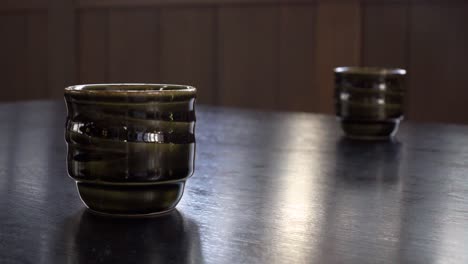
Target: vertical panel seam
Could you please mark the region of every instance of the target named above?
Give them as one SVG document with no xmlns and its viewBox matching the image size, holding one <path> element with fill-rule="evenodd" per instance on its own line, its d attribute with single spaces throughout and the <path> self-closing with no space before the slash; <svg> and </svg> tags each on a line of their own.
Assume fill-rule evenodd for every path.
<svg viewBox="0 0 468 264">
<path fill-rule="evenodd" d="M 275 95 L 274 109 L 277 110 L 281 108 L 280 95 L 279 95 L 281 87 L 281 85 L 280 84 L 283 78 L 283 74 L 281 70 L 281 62 L 282 50 L 281 31 L 283 15 L 282 13 L 284 7 L 283 5 L 279 5 L 275 8 L 277 9 L 276 16 L 276 23 L 277 21 L 276 29 L 277 33 L 276 48 L 277 49 L 276 56 L 276 65 L 275 69 L 276 71 L 275 86 L 275 91 L 274 95 Z"/>
<path fill-rule="evenodd" d="M 215 105 L 221 105 L 222 84 L 222 80 L 223 76 L 222 76 L 224 68 L 224 59 L 222 55 L 223 50 L 221 37 L 220 30 L 221 26 L 220 25 L 220 13 L 221 11 L 219 5 L 216 4 L 214 14 L 214 35 L 213 39 L 215 51 L 215 55 L 213 60 L 215 61 L 214 68 L 215 73 L 213 77 L 213 81 L 215 85 Z"/>
<path fill-rule="evenodd" d="M 364 1 L 361 1 L 360 4 L 360 15 L 359 13 L 360 19 L 360 37 L 361 41 L 360 46 L 360 59 L 359 66 L 365 66 L 367 65 L 366 58 L 366 45 L 365 36 L 366 38 L 365 25 L 367 24 L 366 15 L 366 4 L 368 4 Z"/>
<path fill-rule="evenodd" d="M 156 42 L 158 46 L 155 53 L 156 57 L 156 61 L 158 61 L 157 65 L 156 74 L 155 72 L 156 76 L 157 83 L 161 83 L 162 77 L 162 62 L 161 58 L 163 53 L 162 49 L 163 47 L 162 35 L 161 30 L 161 17 L 162 11 L 161 13 L 161 8 L 156 8 L 154 9 L 156 28 L 156 33 L 155 31 L 156 37 Z"/>
<path fill-rule="evenodd" d="M 217 6 L 213 6 L 212 9 L 212 30 L 211 28 L 213 35 L 211 42 L 212 40 L 213 50 L 214 48 L 213 55 L 211 65 L 213 72 L 212 71 L 211 86 L 211 92 L 213 93 L 212 104 L 217 105 L 219 104 L 219 93 L 218 95 L 219 83 L 220 83 L 219 78 L 220 71 L 219 70 L 218 58 L 219 54 L 218 55 L 219 50 L 218 43 L 218 27 L 219 29 L 218 22 L 219 24 L 218 17 L 218 10 Z"/>
<path fill-rule="evenodd" d="M 354 4 L 357 6 L 357 18 L 354 19 L 357 19 L 358 24 L 356 28 L 358 30 L 356 40 L 358 41 L 357 46 L 357 51 L 354 52 L 358 52 L 357 57 L 357 66 L 361 66 L 363 62 L 362 58 L 363 56 L 363 36 L 364 32 L 363 31 L 364 27 L 363 20 L 363 7 L 364 5 L 362 0 L 356 0 L 358 4 Z"/>
<path fill-rule="evenodd" d="M 312 69 L 313 73 L 313 82 L 312 82 L 315 90 L 314 94 L 316 95 L 313 101 L 314 104 L 313 109 L 314 112 L 320 112 L 319 99 L 320 92 L 318 78 L 319 74 L 318 73 L 318 39 L 318 21 L 319 10 L 318 12 L 319 4 L 317 0 L 314 4 L 314 12 L 312 33 L 314 46 L 312 48 L 313 59 L 314 61 L 313 66 L 314 68 Z"/>
<path fill-rule="evenodd" d="M 410 83 L 411 75 L 410 69 L 411 65 L 411 42 L 412 20 L 412 7 L 411 0 L 407 0 L 406 3 L 406 34 L 405 57 L 405 66 L 408 71 L 407 73 L 405 87 L 405 95 L 406 101 L 404 105 L 406 109 L 405 110 L 406 113 L 410 118 L 412 115 L 409 114 L 411 109 L 410 103 L 411 95 L 409 87 Z"/>
<path fill-rule="evenodd" d="M 74 52 L 73 52 L 75 57 L 74 62 L 75 63 L 73 72 L 74 76 L 71 78 L 73 78 L 73 82 L 77 83 L 81 83 L 81 76 L 80 71 L 81 61 L 80 57 L 81 39 L 79 35 L 79 21 L 81 14 L 80 10 L 74 6 L 73 7 L 74 17 L 73 34 L 74 38 L 73 42 L 74 44 L 73 48 Z"/>
<path fill-rule="evenodd" d="M 45 40 L 46 38 L 45 52 L 47 52 L 43 58 L 44 60 L 45 58 L 45 68 L 46 66 L 45 73 L 45 84 L 46 86 L 42 89 L 46 89 L 42 91 L 43 93 L 41 97 L 45 99 L 48 97 L 48 87 L 50 87 L 49 74 L 50 69 L 49 64 L 49 42 L 50 40 L 48 36 L 49 34 L 50 29 L 49 28 L 49 17 L 46 9 L 44 16 L 45 14 L 46 24 L 45 22 L 46 28 L 46 32 L 44 32 L 46 35 Z"/>
<path fill-rule="evenodd" d="M 23 15 L 23 21 L 24 27 L 23 25 L 24 41 L 23 46 L 26 65 L 30 66 L 30 53 L 29 46 L 31 40 L 29 38 L 31 29 L 29 24 L 31 16 L 32 16 L 32 12 L 26 12 L 26 15 Z M 23 88 L 20 92 L 19 95 L 20 98 L 14 98 L 17 99 L 26 99 L 27 97 L 28 90 L 30 87 L 30 80 L 28 72 L 29 72 L 29 67 L 25 67 L 23 73 L 22 73 L 24 81 Z"/>
<path fill-rule="evenodd" d="M 105 73 L 104 71 L 106 82 L 110 82 L 111 77 L 110 74 L 110 56 L 111 51 L 110 36 L 111 29 L 110 31 L 111 22 L 110 24 L 111 14 L 111 9 L 107 8 L 104 13 L 105 19 L 105 30 L 104 34 L 105 34 L 104 40 L 105 54 L 105 58 L 104 56 L 105 62 L 104 66 L 105 68 Z"/>
<path fill-rule="evenodd" d="M 322 1 L 317 1 L 316 7 L 315 30 L 315 43 L 316 43 L 314 48 L 315 64 L 314 62 L 316 75 L 315 82 L 317 90 L 316 105 L 316 112 L 322 113 L 322 104 L 321 95 L 323 94 L 322 90 L 321 83 L 323 80 L 323 76 L 321 76 L 319 61 L 320 57 L 320 53 L 321 43 L 320 44 L 321 23 L 320 19 L 321 13 L 321 8 L 323 8 L 323 4 Z"/>
<path fill-rule="evenodd" d="M 81 30 L 82 26 L 80 22 L 83 21 L 84 12 L 78 8 L 74 8 L 75 16 L 75 47 L 74 46 L 75 51 L 76 61 L 75 59 L 76 65 L 75 69 L 76 81 L 78 83 L 83 83 L 83 78 L 81 68 L 82 70 L 82 62 L 83 64 L 81 57 L 82 43 Z"/>
</svg>

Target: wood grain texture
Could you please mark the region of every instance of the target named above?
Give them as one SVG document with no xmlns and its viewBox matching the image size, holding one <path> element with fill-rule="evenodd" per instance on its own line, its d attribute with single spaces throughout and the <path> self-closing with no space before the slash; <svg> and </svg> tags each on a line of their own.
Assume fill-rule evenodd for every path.
<svg viewBox="0 0 468 264">
<path fill-rule="evenodd" d="M 364 5 L 362 14 L 363 20 L 363 30 L 362 55 L 363 59 L 362 64 L 367 66 L 386 67 L 392 67 L 407 68 L 408 44 L 408 32 L 409 25 L 408 16 L 408 4 L 381 4 L 373 3 Z"/>
<path fill-rule="evenodd" d="M 15 15 L 4 15 L 0 16 L 0 35 L 2 38 L 0 42 L 0 56 L 1 90 L 1 94 L 0 98 L 5 101 L 12 100 L 19 100 L 25 92 L 26 86 L 26 69 L 27 71 L 26 40 L 27 32 L 26 19 L 24 15 L 17 14 Z"/>
<path fill-rule="evenodd" d="M 109 44 L 108 40 L 109 36 L 109 16 L 107 10 L 83 10 L 78 13 L 78 21 L 79 55 L 79 83 L 104 83 L 108 82 L 109 52 Z"/>
<path fill-rule="evenodd" d="M 340 66 L 360 66 L 361 62 L 361 11 L 360 2 L 356 0 L 350 1 L 320 1 L 318 5 L 317 16 L 317 45 L 315 50 L 317 59 L 316 74 L 320 101 L 319 104 L 319 112 L 330 113 L 334 113 L 333 95 L 334 91 L 333 76 L 333 68 Z"/>
<path fill-rule="evenodd" d="M 468 81 L 468 32 L 465 28 L 468 23 L 468 3 L 449 3 L 443 4 L 412 5 L 411 14 L 411 43 L 409 72 L 411 76 L 410 80 L 409 103 L 411 107 L 410 117 L 415 120 L 432 121 L 457 122 L 457 123 L 468 122 L 468 114 L 466 100 L 468 93 L 466 86 Z"/>
<path fill-rule="evenodd" d="M 27 35 L 26 50 L 27 57 L 26 72 L 26 88 L 23 95 L 22 94 L 21 99 L 43 99 L 47 97 L 48 89 L 48 31 L 48 21 L 46 12 L 39 12 L 37 13 L 29 13 L 26 18 Z"/>
<path fill-rule="evenodd" d="M 201 103 L 212 104 L 217 104 L 216 78 L 218 71 L 216 64 L 216 53 L 217 49 L 216 44 L 216 10 L 213 8 L 165 8 L 160 10 L 161 20 L 161 53 L 160 65 L 161 71 L 161 82 L 166 83 L 174 83 L 194 85 L 197 89 L 197 101 Z"/>
<path fill-rule="evenodd" d="M 335 263 L 358 264 L 468 263 L 467 241 L 468 237 L 468 161 L 468 126 L 460 126 L 403 122 L 396 142 L 359 142 L 344 140 L 335 117 L 302 113 L 272 113 L 215 107 L 197 107 L 197 144 L 195 173 L 187 182 L 183 197 L 176 210 L 160 217 L 136 219 L 100 217 L 89 213 L 79 198 L 75 184 L 67 175 L 66 162 L 67 150 L 63 138 L 64 104 L 61 100 L 56 102 L 34 102 L 15 104 L 0 104 L 0 145 L 5 151 L 0 152 L 0 263 L 85 263 L 169 263 L 178 264 L 197 263 L 216 264 L 249 263 Z M 19 113 L 14 119 L 10 113 Z"/>
<path fill-rule="evenodd" d="M 158 83 L 160 78 L 159 60 L 160 56 L 159 51 L 160 47 L 159 30 L 159 19 L 157 10 L 147 9 L 133 9 L 129 10 L 121 9 L 113 9 L 110 11 L 109 32 L 109 82 L 138 82 L 143 83 L 154 82 Z"/>
<path fill-rule="evenodd" d="M 279 57 L 279 8 L 273 7 L 249 7 L 243 8 L 235 7 L 219 8 L 219 52 L 218 56 L 220 69 L 219 96 L 220 103 L 224 105 L 272 109 L 278 105 Z"/>
<path fill-rule="evenodd" d="M 146 6 L 161 7 L 159 6 L 184 7 L 196 7 L 214 5 L 239 5 L 248 6 L 282 4 L 312 4 L 318 2 L 345 2 L 348 0 L 77 0 L 78 6 L 82 8 L 111 7 L 123 7 Z M 406 3 L 410 2 L 417 3 L 444 3 L 449 2 L 453 3 L 463 1 L 461 0 L 362 0 L 362 2 L 381 4 L 394 3 Z M 24 1 L 35 1 L 33 0 L 21 0 Z"/>
<path fill-rule="evenodd" d="M 46 11 L 49 3 L 49 1 L 45 0 L 2 0 L 0 4 L 0 11 L 22 11 L 27 10 L 42 11 Z"/>
<path fill-rule="evenodd" d="M 270 4 L 279 4 L 308 3 L 312 3 L 318 0 L 78 0 L 77 4 L 82 8 L 97 7 L 117 7 L 151 6 L 157 6 L 186 7 L 222 5 L 247 5 Z"/>
<path fill-rule="evenodd" d="M 63 86 L 78 83 L 121 81 L 182 82 L 194 83 L 199 89 L 199 102 L 220 104 L 272 109 L 333 113 L 333 97 L 332 67 L 342 65 L 402 66 L 408 68 L 407 118 L 418 120 L 468 123 L 464 101 L 465 89 L 461 89 L 466 81 L 466 35 L 462 26 L 466 21 L 461 14 L 467 10 L 462 0 L 366 0 L 362 1 L 318 0 L 219 0 L 136 0 L 81 0 L 77 1 L 7 0 L 0 3 L 1 29 L 9 38 L 2 38 L 1 64 L 2 73 L 0 81 L 16 86 L 0 95 L 0 100 L 20 100 L 62 96 Z M 191 37 L 192 42 L 176 41 L 183 36 Z M 172 64 L 174 56 L 184 64 Z M 161 22 L 158 13 L 162 7 Z M 47 7 L 47 19 L 43 15 Z M 255 87 L 245 84 L 254 83 Z"/>
<path fill-rule="evenodd" d="M 278 109 L 293 111 L 319 111 L 318 89 L 315 76 L 316 70 L 316 57 L 314 53 L 316 42 L 316 5 L 286 5 L 281 7 L 280 20 L 280 47 L 279 56 L 280 78 L 278 92 L 279 97 L 278 104 Z"/>
<path fill-rule="evenodd" d="M 74 3 L 73 0 L 49 0 L 48 19 L 48 89 L 49 87 L 48 97 L 53 98 L 63 98 L 63 89 L 68 86 L 75 84 L 77 79 L 76 54 L 76 31 Z"/>
</svg>

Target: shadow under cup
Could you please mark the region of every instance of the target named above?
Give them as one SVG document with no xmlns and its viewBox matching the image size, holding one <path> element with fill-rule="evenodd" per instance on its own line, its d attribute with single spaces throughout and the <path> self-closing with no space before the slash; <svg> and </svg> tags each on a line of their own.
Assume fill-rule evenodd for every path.
<svg viewBox="0 0 468 264">
<path fill-rule="evenodd" d="M 96 212 L 115 215 L 146 215 L 162 213 L 174 209 L 182 196 L 186 180 L 193 174 L 195 154 L 195 111 L 194 107 L 196 91 L 195 87 L 175 85 L 140 84 L 99 84 L 73 86 L 65 88 L 65 96 L 68 112 L 66 127 L 66 140 L 68 144 L 68 173 L 77 183 L 79 195 L 88 208 Z"/>
</svg>

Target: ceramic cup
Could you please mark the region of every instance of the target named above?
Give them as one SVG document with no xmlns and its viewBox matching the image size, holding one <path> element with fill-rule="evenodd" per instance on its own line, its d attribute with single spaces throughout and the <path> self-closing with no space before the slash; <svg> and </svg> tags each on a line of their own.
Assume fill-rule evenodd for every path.
<svg viewBox="0 0 468 264">
<path fill-rule="evenodd" d="M 404 69 L 371 68 L 361 67 L 339 67 L 335 69 L 335 105 L 336 113 L 340 120 L 345 136 L 353 139 L 374 140 L 383 140 L 390 139 L 396 134 L 400 122 L 403 118 L 404 80 L 406 72 Z"/>
<path fill-rule="evenodd" d="M 193 174 L 195 154 L 195 111 L 194 107 L 196 91 L 195 87 L 176 85 L 150 84 L 95 84 L 91 85 L 78 85 L 65 88 L 65 99 L 68 111 L 66 126 L 66 140 L 68 144 L 67 166 L 69 175 L 76 181 L 80 197 L 87 207 L 95 212 L 106 214 L 130 216 L 158 214 L 172 210 L 181 199 L 186 181 Z"/>
</svg>

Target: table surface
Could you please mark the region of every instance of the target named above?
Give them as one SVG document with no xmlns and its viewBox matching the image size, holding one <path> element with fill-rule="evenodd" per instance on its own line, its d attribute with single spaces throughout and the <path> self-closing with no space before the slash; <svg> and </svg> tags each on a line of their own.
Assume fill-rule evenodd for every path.
<svg viewBox="0 0 468 264">
<path fill-rule="evenodd" d="M 64 131 L 65 109 L 62 101 L 0 104 L 0 263 L 468 263 L 468 126 L 404 123 L 395 142 L 354 142 L 343 139 L 335 117 L 302 113 L 273 113 L 211 107 L 198 107 L 196 172 L 189 180 L 183 199 L 174 212 L 162 217 L 139 219 L 120 219 L 96 216 L 86 211 L 78 196 L 74 182 L 66 173 Z"/>
</svg>

